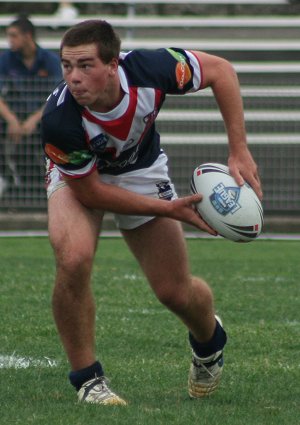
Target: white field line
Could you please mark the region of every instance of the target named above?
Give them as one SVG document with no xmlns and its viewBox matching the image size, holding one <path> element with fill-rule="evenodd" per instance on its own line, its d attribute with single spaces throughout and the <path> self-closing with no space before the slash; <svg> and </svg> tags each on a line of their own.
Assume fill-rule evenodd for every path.
<svg viewBox="0 0 300 425">
<path fill-rule="evenodd" d="M 44 368 L 53 367 L 57 367 L 58 363 L 56 361 L 45 356 L 40 359 L 29 357 L 16 356 L 14 353 L 10 355 L 0 355 L 0 369 L 26 369 L 32 367 Z"/>
<path fill-rule="evenodd" d="M 48 237 L 48 231 L 0 231 L 0 238 L 3 237 Z M 258 238 L 258 240 L 300 240 L 300 233 L 262 233 Z M 220 236 L 214 237 L 202 232 L 192 231 L 185 232 L 185 237 L 188 239 L 213 239 L 211 238 L 224 239 Z M 118 238 L 122 237 L 121 232 L 117 231 L 103 231 L 101 234 L 101 238 Z"/>
</svg>

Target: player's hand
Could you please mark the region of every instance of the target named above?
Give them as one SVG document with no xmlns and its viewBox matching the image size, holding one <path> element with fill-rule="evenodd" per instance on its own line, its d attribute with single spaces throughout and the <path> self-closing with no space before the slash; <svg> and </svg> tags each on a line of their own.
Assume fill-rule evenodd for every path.
<svg viewBox="0 0 300 425">
<path fill-rule="evenodd" d="M 194 226 L 216 237 L 218 233 L 207 224 L 202 218 L 198 212 L 196 208 L 197 203 L 201 202 L 202 198 L 202 194 L 194 194 L 171 201 L 172 205 L 172 212 L 171 216 L 175 219 L 186 223 Z"/>
<path fill-rule="evenodd" d="M 228 164 L 230 172 L 239 186 L 242 186 L 246 181 L 253 189 L 261 201 L 263 197 L 263 194 L 257 166 L 248 148 L 244 148 L 241 152 L 235 153 L 236 154 L 231 153 L 228 160 Z"/>
</svg>

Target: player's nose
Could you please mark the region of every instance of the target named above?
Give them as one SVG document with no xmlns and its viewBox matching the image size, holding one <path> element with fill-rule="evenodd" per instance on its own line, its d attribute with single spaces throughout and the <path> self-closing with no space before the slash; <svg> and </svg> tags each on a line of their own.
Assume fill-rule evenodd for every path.
<svg viewBox="0 0 300 425">
<path fill-rule="evenodd" d="M 75 66 L 70 73 L 69 76 L 69 81 L 73 84 L 79 84 L 81 81 L 81 74 L 80 70 L 78 70 Z"/>
</svg>

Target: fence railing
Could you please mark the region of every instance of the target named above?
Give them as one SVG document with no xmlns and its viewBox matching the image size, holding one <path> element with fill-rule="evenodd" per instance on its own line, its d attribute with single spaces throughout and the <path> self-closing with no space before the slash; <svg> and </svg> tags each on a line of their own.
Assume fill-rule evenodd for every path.
<svg viewBox="0 0 300 425">
<path fill-rule="evenodd" d="M 166 4 L 170 3 L 176 5 L 180 5 L 188 3 L 189 4 L 218 4 L 216 5 L 225 4 L 235 4 L 239 5 L 243 4 L 247 5 L 251 4 L 260 5 L 283 5 L 288 3 L 288 0 L 187 0 L 151 0 L 150 4 Z M 98 4 L 96 3 L 115 4 L 122 4 L 129 5 L 133 6 L 139 4 L 145 4 L 145 0 L 72 0 L 72 3 L 91 3 Z M 59 3 L 61 0 L 1 0 L 0 2 L 13 3 Z"/>
</svg>

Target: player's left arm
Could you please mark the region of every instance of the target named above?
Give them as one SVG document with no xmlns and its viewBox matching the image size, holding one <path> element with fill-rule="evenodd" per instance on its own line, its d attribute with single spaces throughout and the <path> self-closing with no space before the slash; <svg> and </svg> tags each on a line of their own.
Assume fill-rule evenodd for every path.
<svg viewBox="0 0 300 425">
<path fill-rule="evenodd" d="M 257 166 L 248 147 L 246 133 L 243 104 L 238 77 L 234 68 L 226 59 L 198 51 L 193 51 L 201 64 L 202 76 L 201 88 L 211 87 L 223 118 L 227 133 L 229 145 L 229 152 L 228 165 L 233 176 L 239 185 L 243 185 L 246 180 L 253 188 L 261 200 L 262 192 Z"/>
</svg>

